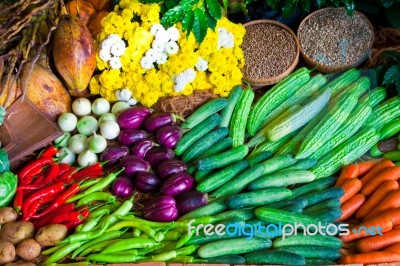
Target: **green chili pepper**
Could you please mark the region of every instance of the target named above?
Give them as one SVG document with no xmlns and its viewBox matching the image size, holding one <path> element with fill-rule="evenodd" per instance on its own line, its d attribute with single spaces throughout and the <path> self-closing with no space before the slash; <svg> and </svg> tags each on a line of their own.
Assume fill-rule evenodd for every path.
<svg viewBox="0 0 400 266">
<path fill-rule="evenodd" d="M 181 232 L 173 231 L 167 231 L 169 232 L 165 233 L 163 241 L 164 240 L 172 240 L 174 241 L 180 239 L 182 237 L 182 233 Z"/>
<path fill-rule="evenodd" d="M 102 181 L 105 178 L 98 178 L 89 180 L 86 181 L 81 183 L 80 188 L 82 190 L 83 190 L 96 184 Z"/>
<path fill-rule="evenodd" d="M 123 239 L 109 246 L 100 253 L 105 254 L 107 254 L 131 249 L 135 249 L 148 248 L 153 247 L 157 245 L 163 245 L 158 243 L 151 239 L 137 238 L 132 238 L 130 239 Z"/>
<path fill-rule="evenodd" d="M 136 228 L 134 228 L 133 233 L 133 237 L 140 237 L 140 236 L 142 232 L 140 229 Z"/>
<path fill-rule="evenodd" d="M 177 257 L 177 254 L 175 250 L 173 250 L 163 253 L 152 256 L 152 258 L 147 261 L 154 262 L 164 262 L 173 259 Z"/>
<path fill-rule="evenodd" d="M 145 257 L 143 257 L 135 255 L 127 255 L 127 256 L 104 254 L 92 254 L 87 257 L 88 262 L 89 261 L 93 261 L 105 263 L 128 263 L 137 261 L 141 259 L 145 259 Z"/>
<path fill-rule="evenodd" d="M 139 251 L 137 249 L 133 249 L 131 250 L 126 250 L 122 252 L 117 252 L 110 254 L 113 255 L 117 255 L 124 256 L 129 255 L 127 256 L 132 255 L 140 255 L 142 256 L 141 252 L 140 254 Z"/>
<path fill-rule="evenodd" d="M 156 233 L 152 228 L 145 224 L 135 221 L 131 220 L 133 221 L 122 221 L 117 223 L 106 230 L 106 232 L 119 230 L 126 227 L 132 227 L 137 228 L 139 229 L 150 237 L 154 239 L 155 239 L 155 235 Z"/>
<path fill-rule="evenodd" d="M 80 247 L 83 243 L 84 242 L 76 242 L 64 246 L 61 248 L 55 251 L 44 263 L 44 265 L 48 265 L 52 263 L 54 263 L 60 260 L 72 252 L 76 249 Z"/>
<path fill-rule="evenodd" d="M 45 250 L 40 253 L 43 255 L 49 255 L 53 253 L 59 249 L 63 248 L 66 245 L 64 244 L 62 245 L 57 245 Z"/>
<path fill-rule="evenodd" d="M 176 251 L 177 255 L 190 255 L 196 251 L 200 246 L 201 245 L 191 245 L 187 246 L 183 248 L 177 249 Z"/>
<path fill-rule="evenodd" d="M 97 201 L 102 201 L 112 203 L 116 201 L 116 197 L 111 194 L 106 192 L 94 192 L 92 193 L 87 195 L 81 198 L 76 205 L 78 207 L 83 205 L 87 205 L 92 202 Z"/>
<path fill-rule="evenodd" d="M 80 262 L 76 262 L 72 263 L 62 264 L 52 263 L 48 265 L 50 266 L 85 266 L 89 265 L 89 262 L 87 261 L 82 261 Z"/>
<path fill-rule="evenodd" d="M 80 256 L 82 256 L 82 257 L 94 252 L 100 252 L 110 245 L 111 245 L 117 242 L 119 240 L 117 239 L 113 239 L 111 240 L 106 241 L 98 243 L 97 243 L 87 248 L 83 251 L 81 252 Z"/>
<path fill-rule="evenodd" d="M 196 261 L 194 257 L 190 256 L 178 256 L 172 259 L 168 260 L 168 262 L 173 263 L 194 263 Z"/>
<path fill-rule="evenodd" d="M 178 241 L 176 245 L 176 248 L 180 248 L 186 244 L 191 238 L 195 232 L 195 230 L 192 230 L 186 234 L 183 234 L 181 238 Z"/>
<path fill-rule="evenodd" d="M 69 236 L 59 243 L 61 244 L 66 243 L 72 243 L 90 240 L 97 238 L 104 234 L 109 224 L 110 218 L 110 216 L 108 216 L 107 219 L 105 219 L 101 226 L 101 229 L 96 231 L 92 231 L 88 232 L 89 231 L 79 232 Z"/>
</svg>

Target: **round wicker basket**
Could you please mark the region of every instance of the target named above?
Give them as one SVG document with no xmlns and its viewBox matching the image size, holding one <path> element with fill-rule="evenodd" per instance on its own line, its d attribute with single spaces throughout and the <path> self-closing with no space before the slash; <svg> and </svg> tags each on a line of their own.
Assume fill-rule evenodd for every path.
<svg viewBox="0 0 400 266">
<path fill-rule="evenodd" d="M 274 25 L 285 31 L 290 34 L 293 40 L 293 43 L 295 47 L 295 54 L 293 54 L 293 59 L 289 67 L 282 72 L 277 75 L 271 77 L 259 78 L 255 78 L 247 77 L 244 75 L 243 79 L 251 85 L 256 88 L 274 84 L 278 82 L 284 78 L 292 72 L 298 64 L 300 51 L 299 44 L 297 37 L 290 28 L 283 24 L 279 22 L 271 20 L 266 20 L 255 20 L 244 24 L 247 32 L 250 26 L 259 24 L 266 25 Z M 250 63 L 245 60 L 248 68 L 254 67 L 251 65 L 247 65 Z M 271 45 L 275 45 L 272 42 Z M 260 43 L 262 40 L 260 38 Z M 246 58 L 246 53 L 245 56 Z M 262 56 L 264 55 L 259 55 Z"/>
</svg>

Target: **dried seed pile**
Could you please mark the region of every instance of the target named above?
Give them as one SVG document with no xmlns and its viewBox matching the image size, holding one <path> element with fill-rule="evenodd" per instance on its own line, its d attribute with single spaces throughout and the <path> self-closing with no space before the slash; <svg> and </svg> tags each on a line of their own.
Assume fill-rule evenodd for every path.
<svg viewBox="0 0 400 266">
<path fill-rule="evenodd" d="M 277 76 L 283 73 L 291 66 L 297 55 L 296 41 L 292 35 L 284 29 L 278 26 L 269 24 L 256 24 L 252 25 L 246 26 L 246 33 L 244 37 L 242 48 L 245 56 L 245 65 L 243 71 L 244 76 L 249 79 L 265 79 Z"/>
<path fill-rule="evenodd" d="M 356 11 L 352 17 L 349 17 L 344 9 L 339 8 L 337 9 L 328 9 L 322 10 L 314 15 L 304 22 L 303 26 L 299 29 L 299 39 L 302 50 L 305 55 L 322 65 L 331 66 L 340 66 L 354 63 L 367 53 L 373 37 L 372 32 L 364 18 Z"/>
</svg>

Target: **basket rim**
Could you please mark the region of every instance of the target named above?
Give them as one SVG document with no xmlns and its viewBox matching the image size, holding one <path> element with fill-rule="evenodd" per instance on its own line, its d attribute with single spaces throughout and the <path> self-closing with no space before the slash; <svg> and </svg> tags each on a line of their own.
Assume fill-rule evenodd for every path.
<svg viewBox="0 0 400 266">
<path fill-rule="evenodd" d="M 346 70 L 350 68 L 359 66 L 364 60 L 368 58 L 374 42 L 375 35 L 373 26 L 369 20 L 366 15 L 354 9 L 354 13 L 360 16 L 362 20 L 366 22 L 371 32 L 370 40 L 368 49 L 357 59 L 353 62 L 349 63 L 345 65 L 331 66 L 324 65 L 317 62 L 312 58 L 305 54 L 302 47 L 300 39 L 300 32 L 306 22 L 311 18 L 317 14 L 331 10 L 345 10 L 345 7 L 326 7 L 328 8 L 323 8 L 315 11 L 307 15 L 301 22 L 298 27 L 297 32 L 297 38 L 299 42 L 300 53 L 305 62 L 310 66 L 315 67 L 318 71 L 326 73 L 331 73 L 340 72 Z"/>
<path fill-rule="evenodd" d="M 300 44 L 298 39 L 296 35 L 289 27 L 282 23 L 277 21 L 265 19 L 256 20 L 250 21 L 242 25 L 246 28 L 253 25 L 262 24 L 274 25 L 279 27 L 287 32 L 291 35 L 296 47 L 296 54 L 294 59 L 289 67 L 285 71 L 278 75 L 264 79 L 260 79 L 248 78 L 243 75 L 243 79 L 252 85 L 261 86 L 265 86 L 274 84 L 278 82 L 284 78 L 292 72 L 298 64 L 300 55 Z"/>
</svg>

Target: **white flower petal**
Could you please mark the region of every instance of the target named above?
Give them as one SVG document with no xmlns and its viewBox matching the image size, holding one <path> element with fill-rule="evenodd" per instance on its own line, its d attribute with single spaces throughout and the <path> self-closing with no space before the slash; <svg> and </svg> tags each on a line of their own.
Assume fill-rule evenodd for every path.
<svg viewBox="0 0 400 266">
<path fill-rule="evenodd" d="M 147 70 L 150 69 L 152 69 L 154 67 L 153 62 L 150 58 L 146 57 L 143 57 L 140 61 L 141 67 Z"/>
<path fill-rule="evenodd" d="M 126 101 L 130 99 L 132 95 L 132 92 L 130 90 L 125 88 L 126 89 L 122 89 L 120 93 L 120 97 L 122 101 Z"/>
<path fill-rule="evenodd" d="M 186 85 L 187 84 L 179 83 L 174 86 L 174 91 L 177 92 L 182 92 L 184 89 Z"/>
<path fill-rule="evenodd" d="M 157 64 L 165 64 L 167 61 L 168 57 L 166 53 L 160 53 L 156 61 Z"/>
<path fill-rule="evenodd" d="M 112 57 L 109 62 L 111 68 L 114 69 L 120 69 L 122 66 L 122 64 L 119 57 Z"/>
<path fill-rule="evenodd" d="M 177 41 L 179 39 L 180 35 L 179 30 L 175 27 L 171 27 L 167 29 L 167 32 L 166 30 L 168 37 L 169 35 L 170 40 L 175 41 Z"/>
<path fill-rule="evenodd" d="M 155 37 L 155 41 L 162 42 L 162 43 L 166 43 L 170 40 L 170 36 L 168 36 L 167 31 L 163 30 L 165 31 L 158 31 Z"/>
<path fill-rule="evenodd" d="M 204 59 L 201 57 L 199 57 L 197 62 L 195 66 L 198 71 L 202 71 L 203 72 L 207 70 L 208 68 L 208 62 Z"/>
<path fill-rule="evenodd" d="M 151 27 L 150 32 L 154 37 L 159 31 L 165 31 L 164 27 L 160 24 L 155 24 Z"/>
<path fill-rule="evenodd" d="M 102 41 L 100 46 L 101 50 L 106 50 L 110 51 L 111 46 L 115 43 L 115 40 L 111 39 L 107 39 L 109 38 L 106 39 Z"/>
<path fill-rule="evenodd" d="M 165 49 L 166 52 L 171 55 L 175 54 L 179 51 L 179 47 L 177 43 L 173 41 L 171 41 L 167 43 Z"/>
<path fill-rule="evenodd" d="M 125 102 L 129 103 L 128 104 L 132 106 L 132 105 L 136 105 L 138 102 L 135 98 L 131 98 Z"/>
<path fill-rule="evenodd" d="M 111 55 L 109 50 L 107 49 L 101 49 L 99 53 L 99 55 L 100 59 L 106 62 L 107 62 L 111 59 Z"/>
<path fill-rule="evenodd" d="M 112 45 L 110 50 L 112 55 L 117 56 L 122 56 L 124 53 L 126 48 L 125 44 L 122 40 L 117 42 L 116 42 Z"/>
<path fill-rule="evenodd" d="M 107 36 L 107 39 L 111 40 L 115 40 L 113 41 L 117 40 L 121 40 L 122 39 L 121 36 L 120 36 L 117 34 L 111 34 Z"/>
</svg>

